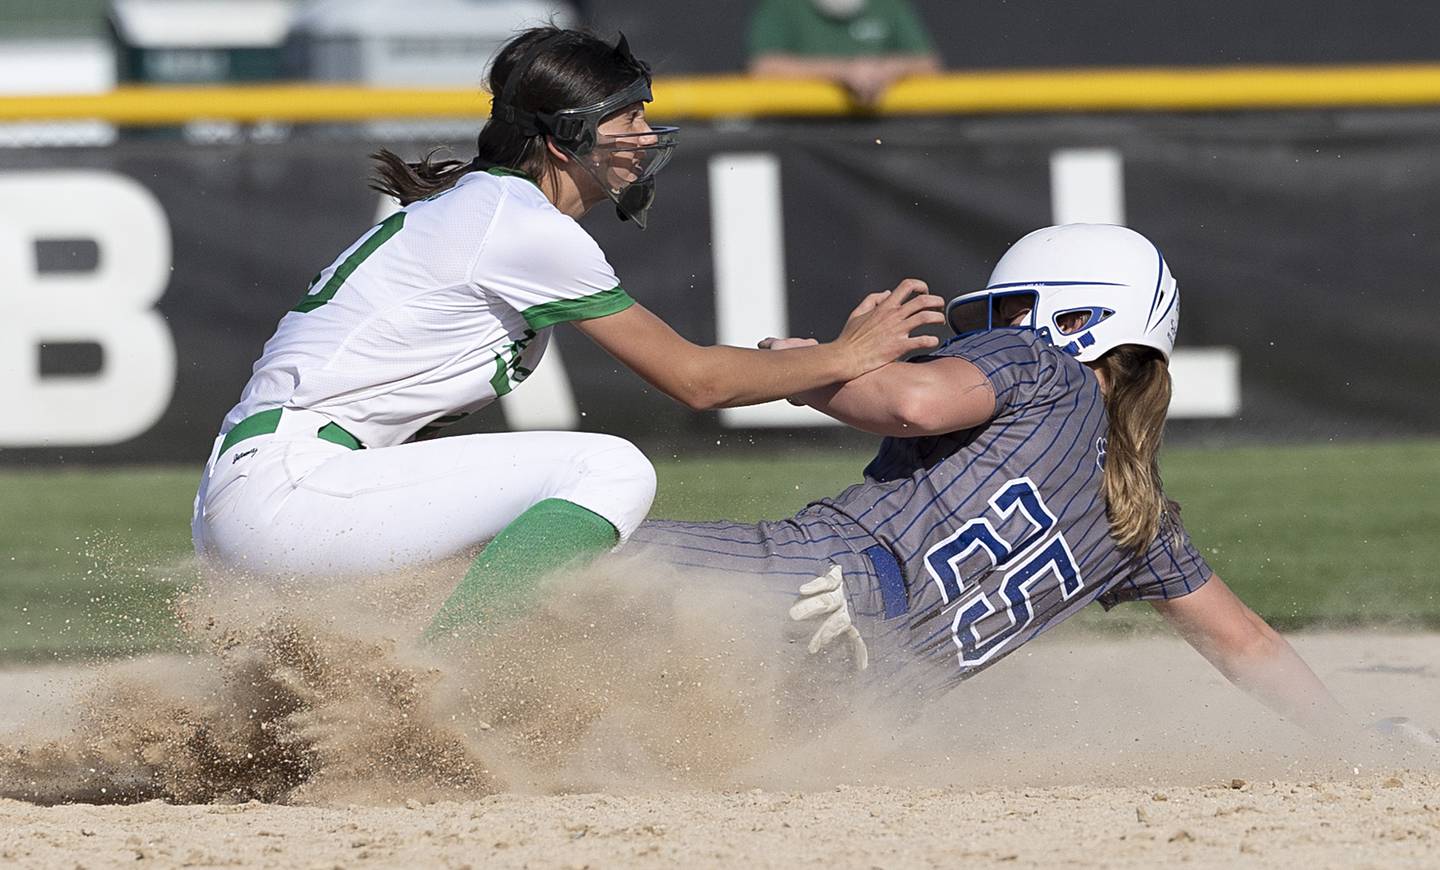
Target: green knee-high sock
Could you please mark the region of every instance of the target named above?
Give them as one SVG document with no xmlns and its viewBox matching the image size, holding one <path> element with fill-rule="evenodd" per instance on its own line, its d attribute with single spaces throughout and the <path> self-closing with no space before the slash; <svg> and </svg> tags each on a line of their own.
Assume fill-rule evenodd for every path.
<svg viewBox="0 0 1440 870">
<path fill-rule="evenodd" d="M 537 503 L 515 519 L 485 546 L 425 632 L 426 640 L 433 641 L 486 620 L 512 613 L 523 607 L 539 579 L 551 572 L 572 563 L 591 558 L 613 548 L 620 538 L 615 526 L 599 515 L 572 502 L 560 499 L 547 499 Z"/>
</svg>

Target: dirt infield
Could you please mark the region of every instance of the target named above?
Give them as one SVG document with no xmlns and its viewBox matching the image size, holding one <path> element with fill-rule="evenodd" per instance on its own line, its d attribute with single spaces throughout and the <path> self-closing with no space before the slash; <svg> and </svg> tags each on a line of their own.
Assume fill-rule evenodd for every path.
<svg viewBox="0 0 1440 870">
<path fill-rule="evenodd" d="M 391 589 L 383 606 L 356 595 L 354 613 L 276 622 L 274 612 L 295 613 L 293 599 L 268 613 L 252 600 L 233 610 L 213 605 L 199 623 L 208 651 L 86 668 L 0 672 L 0 797 L 0 865 L 33 867 L 738 866 L 774 867 L 1025 866 L 1440 866 L 1440 760 L 1364 739 L 1337 745 L 1313 742 L 1229 686 L 1181 642 L 1165 636 L 1114 637 L 1059 630 L 946 696 L 918 700 L 919 714 L 825 701 L 844 681 L 803 681 L 779 663 L 792 638 L 772 636 L 734 600 L 655 598 L 645 608 L 585 591 L 563 595 L 521 631 L 487 640 L 481 658 L 439 665 L 387 639 L 429 593 Z M 1366 720 L 1397 714 L 1440 723 L 1440 634 L 1317 632 L 1292 639 L 1344 703 Z"/>
<path fill-rule="evenodd" d="M 693 867 L 1154 867 L 1181 864 L 1197 867 L 1434 867 L 1440 831 L 1439 778 L 1433 776 L 1365 777 L 1342 783 L 1261 783 L 1191 787 L 1061 787 L 1008 790 L 853 788 L 817 793 L 753 792 L 543 796 L 500 795 L 470 802 L 395 808 L 278 807 L 254 803 L 229 806 L 74 806 L 40 809 L 16 802 L 0 802 L 0 859 L 8 866 L 71 868 L 126 867 Z"/>
</svg>

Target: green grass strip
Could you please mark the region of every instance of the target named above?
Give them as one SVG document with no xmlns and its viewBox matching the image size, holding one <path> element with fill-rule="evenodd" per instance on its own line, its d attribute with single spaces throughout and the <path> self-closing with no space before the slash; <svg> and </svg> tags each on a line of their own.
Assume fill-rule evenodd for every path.
<svg viewBox="0 0 1440 870">
<path fill-rule="evenodd" d="M 1206 559 L 1258 612 L 1282 627 L 1391 624 L 1440 628 L 1440 533 L 1440 441 L 1340 445 L 1172 449 L 1162 458 L 1169 493 L 1183 504 L 1183 519 Z M 0 659 L 43 659 L 164 648 L 179 642 L 169 605 L 178 591 L 193 582 L 188 523 L 198 471 L 186 468 L 0 470 Z M 859 480 L 867 454 L 842 451 L 799 451 L 783 454 L 655 458 L 661 486 L 652 516 L 696 520 L 777 518 Z M 1125 625 L 1133 606 L 1085 621 L 1103 625 Z"/>
</svg>

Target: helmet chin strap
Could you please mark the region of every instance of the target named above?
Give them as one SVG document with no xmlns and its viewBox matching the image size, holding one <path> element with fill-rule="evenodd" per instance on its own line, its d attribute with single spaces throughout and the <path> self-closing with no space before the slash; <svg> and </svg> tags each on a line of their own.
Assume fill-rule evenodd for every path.
<svg viewBox="0 0 1440 870">
<path fill-rule="evenodd" d="M 642 231 L 647 225 L 648 211 L 655 198 L 655 183 L 652 177 L 641 182 L 633 183 L 620 192 L 616 201 L 616 212 L 621 221 L 633 220 Z"/>
</svg>

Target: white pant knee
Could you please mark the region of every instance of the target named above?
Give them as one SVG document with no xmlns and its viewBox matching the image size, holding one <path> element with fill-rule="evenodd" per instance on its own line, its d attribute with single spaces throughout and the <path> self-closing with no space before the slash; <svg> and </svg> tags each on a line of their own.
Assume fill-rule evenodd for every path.
<svg viewBox="0 0 1440 870">
<path fill-rule="evenodd" d="M 568 478 L 551 495 L 573 502 L 605 518 L 615 526 L 623 543 L 635 530 L 648 513 L 656 491 L 656 478 L 654 468 L 646 456 L 630 442 L 618 437 L 598 434 L 587 434 L 570 458 Z"/>
</svg>

